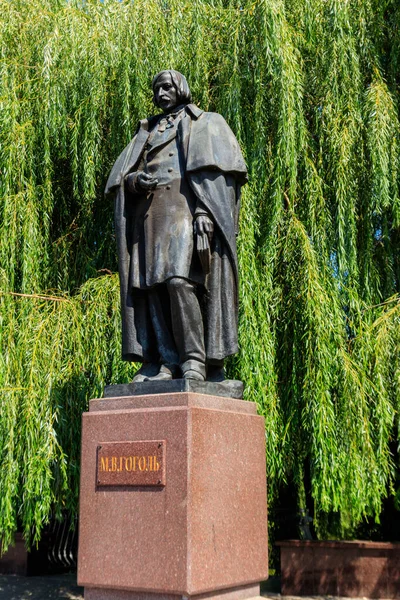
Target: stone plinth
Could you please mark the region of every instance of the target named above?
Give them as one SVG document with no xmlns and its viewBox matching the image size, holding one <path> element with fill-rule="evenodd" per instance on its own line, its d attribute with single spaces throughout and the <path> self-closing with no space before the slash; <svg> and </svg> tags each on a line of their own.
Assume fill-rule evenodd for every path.
<svg viewBox="0 0 400 600">
<path fill-rule="evenodd" d="M 172 394 L 182 392 L 190 392 L 234 399 L 243 399 L 243 382 L 236 380 L 225 380 L 221 382 L 200 381 L 188 379 L 175 379 L 173 380 L 147 381 L 134 383 L 110 385 L 106 386 L 104 392 L 104 397 L 108 398 L 124 396 L 151 395 L 156 397 L 164 393 Z"/>
<path fill-rule="evenodd" d="M 400 544 L 394 543 L 359 541 L 307 541 L 292 540 L 277 542 L 281 549 L 281 595 L 326 595 L 358 598 L 362 597 L 373 598 L 400 598 Z"/>
<path fill-rule="evenodd" d="M 264 420 L 256 414 L 255 404 L 240 400 L 188 392 L 124 397 L 91 400 L 89 412 L 83 415 L 78 572 L 78 584 L 85 586 L 85 598 L 89 600 L 146 600 L 160 596 L 168 600 L 184 596 L 217 597 L 226 600 L 242 600 L 259 594 L 258 583 L 268 577 L 265 448 Z M 147 442 L 160 443 L 159 466 L 164 469 L 163 476 L 153 481 L 153 485 L 122 485 L 125 476 L 130 477 L 132 473 L 119 475 L 118 485 L 99 485 L 98 468 L 132 468 L 136 460 L 120 458 L 99 464 L 99 452 L 106 448 L 108 453 L 112 442 Z M 136 463 L 151 470 L 156 462 L 151 459 L 146 463 L 138 457 Z M 116 454 L 129 444 L 116 446 Z M 153 447 L 144 444 L 130 447 Z"/>
</svg>

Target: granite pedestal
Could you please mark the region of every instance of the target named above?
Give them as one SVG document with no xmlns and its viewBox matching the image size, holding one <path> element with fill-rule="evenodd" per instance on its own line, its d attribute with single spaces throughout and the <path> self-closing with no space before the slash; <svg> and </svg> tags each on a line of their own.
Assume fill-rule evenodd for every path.
<svg viewBox="0 0 400 600">
<path fill-rule="evenodd" d="M 259 595 L 259 582 L 268 578 L 265 443 L 264 419 L 256 414 L 255 404 L 241 400 L 190 392 L 111 397 L 91 401 L 89 412 L 83 415 L 78 572 L 78 583 L 85 587 L 85 600 L 176 600 L 190 597 L 241 600 Z"/>
</svg>

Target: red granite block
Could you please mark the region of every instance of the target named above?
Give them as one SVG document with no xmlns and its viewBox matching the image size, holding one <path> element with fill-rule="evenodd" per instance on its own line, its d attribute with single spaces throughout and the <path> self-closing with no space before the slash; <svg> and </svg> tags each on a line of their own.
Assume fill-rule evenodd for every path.
<svg viewBox="0 0 400 600">
<path fill-rule="evenodd" d="M 338 589 L 339 575 L 342 563 L 340 553 L 334 551 L 328 552 L 323 550 L 319 552 L 314 549 L 312 553 L 314 566 L 314 594 L 321 595 L 337 595 Z"/>
<path fill-rule="evenodd" d="M 277 543 L 281 548 L 281 566 L 284 594 L 299 595 L 305 594 L 332 595 L 352 597 L 385 598 L 400 598 L 400 544 L 360 541 L 309 541 L 291 540 Z M 312 593 L 310 585 L 305 585 L 305 581 L 309 583 L 309 561 L 313 560 L 314 570 L 314 586 Z M 291 563 L 291 557 L 295 555 L 296 559 Z M 290 583 L 290 587 L 286 585 L 286 581 Z"/>
<path fill-rule="evenodd" d="M 121 411 L 87 413 L 83 416 L 80 504 L 80 525 L 78 579 L 80 585 L 129 589 L 133 581 L 136 589 L 146 591 L 151 580 L 151 592 L 184 590 L 187 574 L 186 552 L 187 488 L 186 468 L 187 458 L 187 427 L 188 415 L 186 409 L 172 408 L 158 411 L 137 410 L 134 415 Z M 96 466 L 97 446 L 103 442 L 144 440 L 162 440 L 167 438 L 167 485 L 162 488 L 149 488 L 121 487 L 116 489 L 96 488 Z"/>
<path fill-rule="evenodd" d="M 122 590 L 115 590 L 96 588 L 85 588 L 85 600 L 182 600 L 182 596 L 167 594 L 155 594 L 151 593 Z M 224 590 L 192 596 L 192 600 L 245 600 L 254 599 L 259 596 L 260 590 L 259 585 L 254 586 L 250 585 L 232 589 Z"/>
<path fill-rule="evenodd" d="M 268 577 L 266 494 L 264 485 L 259 482 L 265 482 L 265 453 L 264 444 L 265 432 L 263 418 L 237 413 L 194 408 L 191 412 L 191 446 L 189 472 L 188 525 L 189 554 L 191 558 L 190 589 L 200 592 L 225 587 L 233 587 L 239 582 L 246 583 Z"/>
<path fill-rule="evenodd" d="M 326 551 L 331 553 L 335 558 L 338 567 L 337 576 L 337 590 L 336 594 L 343 596 L 354 595 L 359 587 L 360 583 L 357 577 L 357 572 L 359 557 L 359 549 L 353 546 L 345 546 L 341 543 L 335 547 L 329 547 Z M 316 548 L 314 552 L 318 552 Z"/>
<path fill-rule="evenodd" d="M 389 556 L 387 564 L 387 598 L 400 599 L 400 549 L 396 555 L 393 554 Z"/>
<path fill-rule="evenodd" d="M 371 598 L 388 598 L 387 591 L 387 579 L 388 581 L 387 567 L 388 557 L 383 555 L 381 551 L 372 551 L 365 552 L 365 556 L 360 556 L 358 570 L 358 576 L 361 582 L 360 591 L 362 596 L 365 596 Z"/>
<path fill-rule="evenodd" d="M 78 583 L 88 589 L 124 590 L 136 593 L 195 596 L 209 592 L 215 597 L 215 591 L 253 585 L 268 577 L 265 445 L 264 419 L 256 415 L 256 406 L 238 400 L 214 398 L 191 393 L 169 395 L 171 403 L 164 398 L 160 407 L 150 398 L 124 399 L 122 404 L 110 398 L 110 411 L 105 410 L 104 402 L 92 401 L 90 412 L 83 415 Z M 112 449 L 112 442 L 141 442 L 159 439 L 165 447 L 165 480 L 161 486 L 136 487 L 131 485 L 98 486 L 96 473 L 99 444 L 106 444 L 108 457 Z"/>
<path fill-rule="evenodd" d="M 299 547 L 289 548 L 285 552 L 281 552 L 281 591 L 282 595 L 309 595 L 314 594 L 314 560 L 312 552 L 305 552 L 303 548 Z"/>
</svg>

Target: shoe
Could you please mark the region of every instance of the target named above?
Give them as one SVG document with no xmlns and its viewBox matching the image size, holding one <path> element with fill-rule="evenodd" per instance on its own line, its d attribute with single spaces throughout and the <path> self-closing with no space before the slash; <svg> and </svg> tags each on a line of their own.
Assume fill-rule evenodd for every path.
<svg viewBox="0 0 400 600">
<path fill-rule="evenodd" d="M 142 365 L 136 373 L 131 383 L 137 383 L 142 382 L 148 379 L 148 378 L 157 374 L 159 370 L 159 365 L 154 363 L 143 363 Z"/>
<path fill-rule="evenodd" d="M 196 380 L 200 381 L 204 381 L 206 379 L 205 378 L 202 374 L 197 371 L 189 369 L 183 374 L 183 378 L 186 379 Z"/>
<path fill-rule="evenodd" d="M 190 359 L 181 364 L 182 375 L 184 379 L 192 379 L 202 381 L 204 381 L 206 376 L 206 369 L 204 363 L 197 360 Z"/>
<path fill-rule="evenodd" d="M 162 364 L 159 369 L 159 371 L 156 375 L 149 377 L 146 378 L 145 381 L 153 381 L 172 380 L 175 372 L 176 370 L 176 366 L 174 365 L 166 364 Z"/>
</svg>

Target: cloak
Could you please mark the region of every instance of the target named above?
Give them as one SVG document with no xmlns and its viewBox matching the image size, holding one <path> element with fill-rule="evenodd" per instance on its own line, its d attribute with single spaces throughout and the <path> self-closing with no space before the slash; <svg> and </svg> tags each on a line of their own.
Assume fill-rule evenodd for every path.
<svg viewBox="0 0 400 600">
<path fill-rule="evenodd" d="M 247 169 L 238 143 L 233 133 L 222 116 L 216 113 L 207 113 L 190 103 L 185 109 L 190 119 L 184 119 L 178 124 L 177 135 L 182 141 L 186 162 L 186 177 L 199 203 L 209 214 L 215 224 L 212 245 L 211 267 L 205 283 L 206 291 L 203 308 L 205 331 L 205 341 L 207 360 L 219 360 L 237 352 L 238 281 L 236 241 L 241 186 L 247 181 Z M 155 343 L 145 296 L 128 288 L 129 270 L 131 266 L 129 241 L 132 228 L 132 204 L 126 200 L 129 193 L 125 187 L 125 175 L 137 170 L 151 130 L 156 125 L 160 115 L 140 121 L 137 133 L 115 162 L 106 185 L 105 194 L 115 193 L 115 226 L 119 265 L 122 324 L 122 356 L 124 360 L 139 362 L 147 361 L 152 362 L 158 359 L 154 354 Z"/>
</svg>

